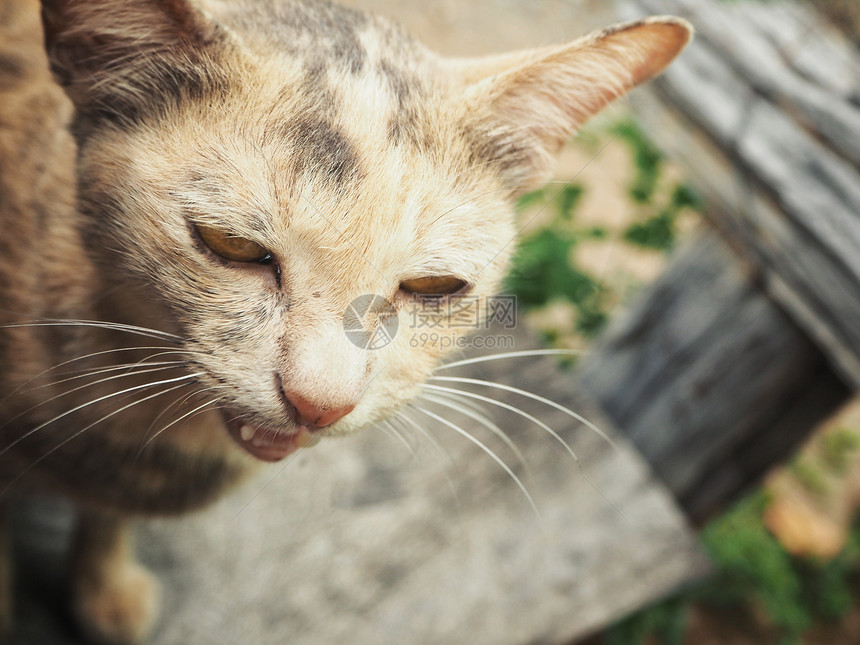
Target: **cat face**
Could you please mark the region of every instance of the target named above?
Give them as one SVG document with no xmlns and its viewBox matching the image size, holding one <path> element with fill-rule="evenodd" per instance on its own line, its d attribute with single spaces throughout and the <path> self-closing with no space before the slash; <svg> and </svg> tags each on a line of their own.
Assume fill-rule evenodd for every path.
<svg viewBox="0 0 860 645">
<path fill-rule="evenodd" d="M 314 434 L 345 434 L 384 417 L 413 398 L 444 352 L 437 344 L 415 343 L 415 322 L 430 308 L 445 312 L 448 300 L 469 294 L 479 305 L 497 290 L 516 236 L 510 198 L 545 181 L 555 153 L 581 121 L 630 87 L 661 70 L 689 39 L 689 28 L 673 19 L 638 23 L 565 46 L 476 61 L 448 61 L 438 58 L 385 22 L 327 4 L 211 3 L 205 13 L 179 0 L 168 2 L 59 3 L 45 11 L 46 37 L 54 71 L 76 104 L 81 204 L 97 231 L 90 250 L 115 269 L 119 288 L 142 285 L 168 312 L 164 324 L 184 339 L 190 367 L 223 404 L 228 428 L 241 445 L 260 459 L 278 460 Z M 449 317 L 440 322 L 451 339 L 469 331 Z M 359 340 L 398 329 L 378 347 Z"/>
</svg>

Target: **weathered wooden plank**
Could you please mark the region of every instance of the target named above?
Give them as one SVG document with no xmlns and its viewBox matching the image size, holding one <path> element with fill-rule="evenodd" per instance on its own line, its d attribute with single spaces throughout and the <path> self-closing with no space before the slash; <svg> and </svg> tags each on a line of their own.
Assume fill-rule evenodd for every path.
<svg viewBox="0 0 860 645">
<path fill-rule="evenodd" d="M 811 129 L 833 150 L 850 162 L 860 165 L 860 107 L 854 102 L 860 90 L 860 57 L 848 46 L 817 47 L 817 54 L 832 56 L 824 61 L 832 71 L 825 86 L 800 73 L 793 63 L 803 49 L 798 44 L 776 43 L 772 35 L 778 29 L 773 23 L 782 26 L 794 17 L 804 22 L 808 34 L 826 28 L 813 9 L 785 1 L 752 8 L 750 2 L 740 2 L 729 5 L 712 2 L 690 2 L 686 0 L 641 0 L 640 4 L 645 12 L 667 11 L 688 17 L 698 28 L 698 43 L 692 52 L 708 51 L 735 71 L 749 88 L 769 102 L 788 112 L 800 123 Z M 806 37 L 811 48 L 816 40 Z M 833 42 L 837 42 L 838 34 L 831 33 Z M 835 84 L 839 91 L 830 89 Z M 805 69 L 811 70 L 808 61 Z"/>
<path fill-rule="evenodd" d="M 141 526 L 140 540 L 144 558 L 164 581 L 166 615 L 153 643 L 163 645 L 259 643 L 266 645 L 295 642 L 305 645 L 343 643 L 487 644 L 564 643 L 662 595 L 706 568 L 683 518 L 666 491 L 621 437 L 617 450 L 560 411 L 514 395 L 474 387 L 474 392 L 499 398 L 543 420 L 570 441 L 582 464 L 582 473 L 547 434 L 514 414 L 496 418 L 520 448 L 531 470 L 531 478 L 504 445 L 463 416 L 445 415 L 491 445 L 523 479 L 540 511 L 540 521 L 514 482 L 495 462 L 443 424 L 411 412 L 450 455 L 450 461 L 412 428 L 403 428 L 416 451 L 414 457 L 397 441 L 375 431 L 341 441 L 327 441 L 295 458 L 283 471 L 277 466 L 224 501 L 200 515 Z M 28 622 L 17 644 L 76 642 L 58 631 L 57 618 L 44 607 L 45 598 L 57 605 L 60 542 L 69 527 L 62 510 L 44 506 L 42 512 L 21 517 L 19 535 Z M 458 373 L 522 386 L 570 406 L 604 426 L 572 391 L 572 375 L 551 358 L 492 362 Z M 533 342 L 517 335 L 514 349 L 532 348 Z"/>
<path fill-rule="evenodd" d="M 709 43 L 707 21 L 699 21 L 700 37 L 653 88 L 641 88 L 632 100 L 649 131 L 660 132 L 660 144 L 688 168 L 694 182 L 710 200 L 713 220 L 764 273 L 763 281 L 769 291 L 824 349 L 830 359 L 855 386 L 860 384 L 860 279 L 860 171 L 804 131 L 791 117 L 769 101 Z M 658 8 L 690 14 L 708 3 L 688 3 L 666 0 Z M 652 11 L 659 6 L 649 1 L 637 4 L 641 11 Z"/>
<path fill-rule="evenodd" d="M 857 104 L 860 57 L 855 47 L 843 37 L 807 3 L 781 2 L 776 12 L 772 6 L 757 2 L 741 2 L 734 7 L 741 20 L 747 20 L 773 43 L 776 52 L 788 66 L 803 78 L 827 91 L 834 93 L 839 99 Z"/>
<path fill-rule="evenodd" d="M 668 269 L 624 315 L 614 320 L 578 372 L 579 380 L 617 427 L 622 428 L 696 521 L 723 507 L 793 449 L 812 427 L 847 399 L 850 392 L 817 349 L 783 311 L 761 292 L 748 268 L 743 267 L 716 233 L 707 233 L 675 255 Z"/>
</svg>

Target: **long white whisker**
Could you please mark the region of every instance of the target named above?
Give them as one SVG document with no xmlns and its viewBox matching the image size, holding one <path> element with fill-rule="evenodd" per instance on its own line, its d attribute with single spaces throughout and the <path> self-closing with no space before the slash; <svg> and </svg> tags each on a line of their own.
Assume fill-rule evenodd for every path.
<svg viewBox="0 0 860 645">
<path fill-rule="evenodd" d="M 512 358 L 552 355 L 571 356 L 580 356 L 586 352 L 582 350 L 554 349 L 540 349 L 538 350 L 527 350 L 490 355 L 471 358 L 441 365 L 436 368 L 437 371 L 483 362 Z"/>
<path fill-rule="evenodd" d="M 70 395 L 81 390 L 114 380 L 131 376 L 136 376 L 154 372 L 162 371 L 167 368 L 161 367 L 157 367 L 151 369 L 141 370 L 134 372 L 129 372 L 120 374 L 116 374 L 92 381 L 65 391 L 43 400 L 28 409 L 21 412 L 7 420 L 4 424 L 0 425 L 0 429 L 4 428 L 20 417 L 24 416 L 45 405 L 63 397 Z M 58 384 L 64 382 L 59 380 Z"/>
<path fill-rule="evenodd" d="M 475 412 L 464 406 L 441 395 L 423 394 L 423 399 L 454 410 L 476 421 L 488 429 L 491 433 L 497 437 L 513 452 L 520 464 L 529 472 L 529 468 L 524 456 L 517 446 L 501 428 L 485 416 Z"/>
<path fill-rule="evenodd" d="M 36 459 L 8 483 L 0 493 L 1 498 L 18 481 L 37 465 L 42 461 L 71 441 L 85 433 L 88 430 L 108 419 L 134 406 L 138 405 L 156 397 L 187 386 L 188 384 L 183 383 L 132 402 L 118 409 L 113 411 L 74 433 L 46 452 Z M 9 449 L 9 445 L 4 451 Z"/>
<path fill-rule="evenodd" d="M 145 350 L 152 349 L 167 349 L 163 347 L 145 347 L 141 348 L 133 347 L 126 347 L 117 349 L 103 350 L 70 359 L 46 369 L 22 383 L 9 394 L 0 401 L 0 407 L 10 398 L 19 392 L 30 383 L 55 370 L 57 370 L 69 364 L 106 354 L 124 351 L 133 351 L 139 349 Z"/>
<path fill-rule="evenodd" d="M 43 401 L 40 405 L 83 389 L 104 383 L 114 380 L 156 372 L 164 371 L 185 364 L 180 362 L 170 362 L 165 366 L 157 364 L 141 364 L 145 369 L 130 371 L 128 366 L 124 366 L 119 368 L 108 368 L 92 373 L 68 378 L 36 388 L 32 391 L 46 387 L 56 386 L 72 380 L 79 380 L 82 378 L 99 376 L 112 371 L 121 371 L 117 374 L 112 374 L 77 386 L 69 390 L 63 392 Z"/>
<path fill-rule="evenodd" d="M 432 435 L 415 421 L 409 417 L 402 411 L 399 410 L 395 412 L 393 419 L 397 419 L 405 422 L 417 431 L 434 446 L 437 451 L 442 454 L 453 464 L 453 459 L 451 456 Z"/>
<path fill-rule="evenodd" d="M 175 343 L 177 344 L 186 340 L 181 337 L 167 332 L 137 326 L 101 321 L 64 319 L 46 319 L 31 322 L 11 323 L 0 325 L 0 328 L 29 328 L 34 327 L 73 326 L 99 328 L 115 331 L 120 331 Z"/>
<path fill-rule="evenodd" d="M 456 396 L 465 397 L 481 401 L 510 411 L 530 421 L 545 431 L 562 446 L 574 462 L 578 464 L 579 460 L 575 453 L 569 445 L 558 433 L 545 423 L 532 415 L 509 404 L 481 395 L 467 391 L 463 391 L 448 387 L 425 384 L 422 387 L 438 392 Z"/>
<path fill-rule="evenodd" d="M 223 385 L 214 385 L 190 393 L 179 397 L 174 401 L 168 405 L 153 419 L 143 436 L 144 441 L 147 442 L 147 439 L 152 431 L 164 416 L 171 412 L 175 408 L 181 408 L 193 398 L 210 391 L 221 389 L 228 389 Z"/>
<path fill-rule="evenodd" d="M 417 454 L 415 449 L 403 435 L 391 424 L 389 419 L 385 419 L 379 424 L 374 427 L 376 427 L 389 436 L 394 438 L 404 445 L 407 450 L 411 455 L 413 459 L 417 458 Z"/>
<path fill-rule="evenodd" d="M 620 516 L 624 516 L 620 510 L 586 474 L 578 457 L 569 445 L 559 434 L 546 424 L 535 417 L 511 405 L 475 393 L 442 386 L 437 386 L 425 383 L 422 387 L 454 396 L 461 396 L 476 399 L 508 410 L 536 424 L 545 431 L 561 445 L 572 460 L 580 475 L 604 500 Z"/>
<path fill-rule="evenodd" d="M 436 395 L 441 396 L 447 396 L 456 401 L 461 405 L 468 408 L 477 413 L 486 416 L 488 413 L 487 409 L 474 400 L 458 397 L 456 394 L 437 391 Z"/>
<path fill-rule="evenodd" d="M 81 373 L 37 386 L 27 391 L 35 391 L 51 387 L 55 387 L 61 384 L 69 382 L 120 371 L 126 370 L 129 375 L 133 374 L 146 373 L 144 372 L 134 372 L 135 368 L 140 367 L 148 368 L 155 367 L 159 367 L 163 369 L 169 366 L 178 367 L 186 365 L 185 361 L 178 360 L 172 361 L 156 361 L 152 362 L 148 360 L 114 365 L 107 367 L 90 368 L 86 370 L 82 370 Z"/>
<path fill-rule="evenodd" d="M 485 444 L 455 424 L 434 413 L 419 406 L 411 404 L 412 408 L 426 415 L 451 428 L 468 440 L 476 445 L 486 454 L 498 464 L 512 479 L 524 495 L 539 521 L 541 521 L 541 516 L 533 499 L 522 482 L 508 465 L 500 458 Z"/>
<path fill-rule="evenodd" d="M 164 426 L 144 443 L 139 450 L 137 456 L 139 457 L 143 452 L 154 440 L 168 429 L 186 419 L 210 406 L 218 403 L 220 399 L 213 399 L 197 407 Z"/>
<path fill-rule="evenodd" d="M 483 380 L 464 377 L 451 377 L 433 376 L 428 380 L 463 383 L 466 383 L 483 387 L 487 387 L 499 389 L 523 396 L 547 405 L 562 412 L 575 419 L 595 432 L 605 441 L 616 450 L 618 449 L 613 440 L 603 431 L 593 423 L 568 408 L 542 396 L 515 387 Z"/>
<path fill-rule="evenodd" d="M 449 468 L 455 465 L 454 459 L 448 451 L 426 430 L 419 424 L 405 413 L 405 411 L 397 410 L 392 420 L 396 419 L 404 422 L 416 430 L 431 443 L 437 451 L 445 457 L 449 465 Z M 456 487 L 448 469 L 445 472 L 446 481 L 458 508 L 462 507 Z"/>
<path fill-rule="evenodd" d="M 166 379 L 158 382 L 142 384 L 125 389 L 121 391 L 102 396 L 94 400 L 84 403 L 62 413 L 28 431 L 16 439 L 0 451 L 0 457 L 16 445 L 30 436 L 47 426 L 65 417 L 91 405 L 93 405 L 108 399 L 142 389 L 193 379 L 204 374 L 203 372 L 198 372 L 193 374 L 185 375 L 171 379 Z"/>
<path fill-rule="evenodd" d="M 162 347 L 143 347 L 137 348 L 131 347 L 120 350 L 109 350 L 88 355 L 87 358 L 105 353 L 111 353 L 114 351 L 132 351 L 136 349 L 145 350 L 163 350 L 146 356 L 134 362 L 105 366 L 99 366 L 71 371 L 70 374 L 78 374 L 85 375 L 105 369 L 120 369 L 124 367 L 131 368 L 143 364 L 163 364 L 158 362 L 153 361 L 153 359 L 176 355 L 203 356 L 207 355 L 206 352 L 201 352 L 196 350 L 178 349 L 174 349 Z M 188 362 L 180 359 L 173 362 L 179 364 L 185 364 Z M 59 365 L 58 367 L 80 359 L 78 358 Z"/>
</svg>

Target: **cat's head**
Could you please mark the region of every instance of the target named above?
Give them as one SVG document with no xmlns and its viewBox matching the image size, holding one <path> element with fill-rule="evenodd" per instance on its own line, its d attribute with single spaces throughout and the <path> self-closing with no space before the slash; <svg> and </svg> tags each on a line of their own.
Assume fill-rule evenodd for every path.
<svg viewBox="0 0 860 645">
<path fill-rule="evenodd" d="M 93 252 L 112 264 L 120 284 L 144 284 L 170 314 L 170 329 L 184 337 L 193 369 L 229 409 L 230 429 L 241 445 L 263 460 L 283 457 L 311 431 L 345 434 L 387 415 L 414 397 L 444 352 L 441 342 L 417 342 L 416 325 L 434 319 L 449 346 L 475 324 L 449 315 L 451 300 L 467 294 L 480 312 L 500 284 L 515 234 L 511 199 L 549 179 L 556 153 L 579 125 L 613 99 L 664 69 L 690 39 L 690 27 L 679 19 L 659 18 L 618 26 L 565 45 L 476 60 L 448 60 L 437 57 L 382 20 L 322 2 L 187 2 L 183 0 L 45 0 L 42 7 L 51 66 L 76 106 L 75 129 L 80 146 L 80 201 L 94 231 Z"/>
</svg>

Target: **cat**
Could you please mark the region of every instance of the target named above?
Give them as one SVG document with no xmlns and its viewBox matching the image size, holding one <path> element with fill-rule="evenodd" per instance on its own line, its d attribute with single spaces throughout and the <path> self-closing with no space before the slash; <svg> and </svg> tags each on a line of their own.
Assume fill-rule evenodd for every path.
<svg viewBox="0 0 860 645">
<path fill-rule="evenodd" d="M 134 558 L 126 524 L 131 517 L 182 513 L 209 504 L 260 467 L 326 437 L 345 435 L 381 420 L 409 402 L 447 351 L 437 345 L 409 345 L 407 309 L 429 307 L 463 294 L 486 299 L 500 286 L 515 236 L 512 201 L 550 178 L 556 153 L 584 121 L 627 90 L 661 72 L 690 40 L 692 27 L 676 17 L 655 17 L 608 28 L 567 44 L 475 59 L 438 57 L 383 18 L 317 0 L 28 0 L 6 0 L 0 7 L 0 401 L 0 523 L 13 500 L 36 490 L 66 496 L 81 509 L 68 566 L 73 610 L 83 632 L 93 643 L 129 644 L 144 641 L 158 615 L 158 584 Z M 9 629 L 13 612 L 8 529 L 0 525 L 0 624 Z M 371 348 L 344 328 L 348 310 L 361 338 L 395 322 L 401 327 L 384 347 Z M 446 331 L 462 335 L 469 330 L 448 319 Z"/>
</svg>

